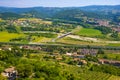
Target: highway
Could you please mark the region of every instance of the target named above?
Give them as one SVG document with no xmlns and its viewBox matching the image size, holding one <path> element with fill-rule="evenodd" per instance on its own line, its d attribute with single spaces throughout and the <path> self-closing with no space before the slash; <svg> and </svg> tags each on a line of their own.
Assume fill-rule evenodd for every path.
<svg viewBox="0 0 120 80">
<path fill-rule="evenodd" d="M 21 46 L 25 46 L 23 45 L 30 46 L 42 46 L 40 47 L 45 46 L 52 46 L 50 47 L 54 46 L 65 47 L 69 47 L 67 48 L 71 47 L 82 48 L 86 48 L 99 49 L 113 50 L 120 50 L 120 47 L 104 46 L 97 46 L 83 45 L 75 45 L 61 44 L 50 44 L 36 43 L 24 44 L 20 43 L 16 43 L 4 42 L 0 42 L 0 45 L 8 45 Z"/>
</svg>

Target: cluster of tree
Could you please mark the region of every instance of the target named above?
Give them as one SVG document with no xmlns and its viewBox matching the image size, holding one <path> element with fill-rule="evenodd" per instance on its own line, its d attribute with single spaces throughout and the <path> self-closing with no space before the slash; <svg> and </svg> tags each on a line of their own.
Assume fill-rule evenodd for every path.
<svg viewBox="0 0 120 80">
<path fill-rule="evenodd" d="M 70 21 L 83 22 L 87 20 L 84 18 L 90 18 L 103 19 L 108 19 L 112 18 L 107 15 L 106 17 L 106 14 L 103 14 L 97 11 L 92 12 L 94 11 L 88 11 L 87 9 L 87 11 L 83 9 L 82 11 L 80 8 L 76 8 L 70 9 L 71 8 L 63 10 L 62 10 L 57 13 L 53 16 L 53 18 L 60 19 L 69 20 Z"/>
<path fill-rule="evenodd" d="M 26 27 L 21 27 L 21 30 L 24 31 L 48 31 L 55 32 L 59 33 L 61 31 L 59 29 L 49 28 L 38 28 Z"/>
<path fill-rule="evenodd" d="M 116 12 L 115 14 L 112 14 L 112 22 L 116 24 L 120 22 L 120 12 Z"/>
<path fill-rule="evenodd" d="M 86 55 L 85 58 L 88 62 L 89 61 L 98 62 L 98 61 L 97 57 L 90 55 Z"/>
<path fill-rule="evenodd" d="M 24 33 L 28 35 L 41 37 L 53 38 L 57 37 L 57 34 L 47 33 Z"/>
<path fill-rule="evenodd" d="M 70 29 L 74 29 L 76 27 L 74 26 L 80 25 L 85 28 L 92 28 L 94 26 L 92 25 L 97 23 L 91 23 L 90 23 L 86 21 L 82 20 L 84 21 L 75 21 L 77 20 L 73 21 L 61 19 L 54 19 L 52 20 L 54 24 L 60 23 L 71 24 L 73 25 L 73 28 Z"/>
<path fill-rule="evenodd" d="M 104 54 L 104 51 L 101 49 L 99 49 L 97 53 L 98 54 Z"/>
<path fill-rule="evenodd" d="M 79 80 L 82 78 L 80 77 L 79 77 L 81 73 L 81 69 L 83 75 L 86 71 L 90 71 L 84 68 L 89 66 L 83 64 L 83 63 L 79 61 L 75 61 L 71 58 L 69 56 L 69 58 L 64 55 L 61 54 L 62 59 L 63 58 L 60 62 L 60 65 L 58 60 L 57 62 L 53 56 L 52 58 L 49 56 L 53 55 L 54 52 L 60 53 L 65 52 L 77 51 L 80 48 L 70 47 L 66 47 L 46 46 L 42 47 L 42 49 L 43 51 L 38 52 L 35 50 L 21 49 L 18 47 L 14 46 L 13 45 L 12 50 L 1 50 L 0 53 L 0 72 L 3 72 L 5 68 L 6 68 L 12 65 L 13 66 L 15 66 L 18 72 L 19 77 L 17 78 L 22 80 L 25 79 L 37 79 L 42 80 L 40 79 L 51 80 Z M 120 76 L 120 68 L 114 66 L 106 65 L 91 65 L 89 69 L 94 72 L 95 71 L 106 73 L 113 74 L 111 75 L 116 75 Z M 89 62 L 89 61 L 98 62 L 97 58 L 94 56 L 87 55 L 85 58 L 85 60 Z M 82 68 L 83 69 L 74 66 L 74 67 L 69 65 L 83 65 Z M 99 53 L 101 54 L 102 50 L 100 50 Z M 73 70 L 77 68 L 79 68 L 75 71 Z M 72 69 L 68 69 L 71 67 L 72 67 Z M 87 70 L 82 70 L 85 69 Z M 47 51 L 49 52 L 46 52 Z"/>
<path fill-rule="evenodd" d="M 31 23 L 30 25 L 34 27 L 21 27 L 21 30 L 24 31 L 46 31 L 57 32 L 58 33 L 63 30 L 67 32 L 72 31 L 70 30 L 75 28 L 75 26 L 73 25 L 67 25 L 59 24 L 55 24 L 53 23 L 52 25 L 44 24 Z"/>
<path fill-rule="evenodd" d="M 18 78 L 22 80 L 23 79 L 38 79 L 42 80 L 40 79 L 51 80 L 64 80 L 62 79 L 66 80 L 70 80 L 77 79 L 79 78 L 77 77 L 72 73 L 68 70 L 66 69 L 68 68 L 64 67 L 61 65 L 59 63 L 50 61 L 43 59 L 44 57 L 43 55 L 41 58 L 39 57 L 39 53 L 38 56 L 35 57 L 34 56 L 34 61 L 33 59 L 29 59 L 33 56 L 30 57 L 30 54 L 34 52 L 33 51 L 22 49 L 22 50 L 16 47 L 15 47 L 10 51 L 8 50 L 4 51 L 0 51 L 0 72 L 3 72 L 5 68 L 6 68 L 12 65 L 13 66 L 15 66 L 19 76 Z M 42 61 L 40 60 L 40 59 L 42 59 L 43 60 Z M 2 79 L 1 77 L 0 79 Z M 37 58 L 38 57 L 38 60 Z"/>
<path fill-rule="evenodd" d="M 0 29 L 0 31 L 4 31 L 5 30 L 4 27 L 1 26 Z"/>
<path fill-rule="evenodd" d="M 118 39 L 119 36 L 117 31 L 116 31 L 112 33 L 111 36 L 112 37 Z"/>
<path fill-rule="evenodd" d="M 55 14 L 54 18 L 58 19 L 62 19 L 71 21 L 75 21 L 79 22 L 83 21 L 83 18 L 81 18 L 85 16 L 84 15 L 82 11 L 78 9 L 71 9 L 69 10 L 63 10 L 56 14 Z"/>
<path fill-rule="evenodd" d="M 81 26 L 85 28 L 89 28 L 94 27 L 90 24 L 84 23 L 80 23 Z"/>
<path fill-rule="evenodd" d="M 18 33 L 18 31 L 16 27 L 17 26 L 12 25 L 8 25 L 8 26 L 4 28 L 10 33 Z"/>
<path fill-rule="evenodd" d="M 67 72 L 69 71 L 64 71 L 62 70 L 62 66 L 59 64 L 54 64 L 49 61 L 42 61 L 44 62 L 40 61 L 38 62 L 40 63 L 32 61 L 31 64 L 28 59 L 28 62 L 24 62 L 27 64 L 22 64 L 22 63 L 17 65 L 17 69 L 20 77 L 20 79 L 26 79 L 24 78 L 28 79 L 26 78 L 30 79 L 28 78 L 31 77 L 31 79 L 38 79 L 42 80 L 40 79 L 51 80 L 57 80 L 55 79 L 60 80 L 64 80 L 62 79 L 66 80 L 70 80 L 77 79 L 74 74 Z"/>
<path fill-rule="evenodd" d="M 117 67 L 110 65 L 93 65 L 90 69 L 91 71 L 95 71 L 107 73 L 114 75 L 120 76 L 120 68 L 118 67 Z"/>
<path fill-rule="evenodd" d="M 20 13 L 21 14 L 25 14 L 24 17 L 28 17 L 43 18 L 60 18 L 76 20 L 76 19 L 80 20 L 80 17 L 85 17 L 83 16 L 102 19 L 107 19 L 105 18 L 109 19 L 113 18 L 116 13 L 118 16 L 119 12 L 119 5 L 115 6 L 92 6 L 82 7 L 78 7 L 74 8 L 76 7 L 62 8 L 51 8 L 41 7 L 25 8 L 12 8 L 0 7 L 0 12 L 5 12 L 7 11 L 7 16 L 6 13 L 3 14 L 5 14 L 4 17 L 6 16 L 14 18 L 14 16 L 17 17 L 21 17 Z M 8 15 L 10 14 L 13 16 Z M 112 12 L 115 11 L 114 13 Z"/>
<path fill-rule="evenodd" d="M 4 31 L 5 29 L 5 25 L 6 27 L 7 23 L 4 19 L 3 21 L 0 21 L 0 31 Z"/>
<path fill-rule="evenodd" d="M 5 20 L 13 20 L 16 19 L 24 17 L 23 16 L 19 14 L 10 12 L 3 12 L 5 13 L 0 13 L 0 17 Z"/>
<path fill-rule="evenodd" d="M 26 38 L 21 38 L 23 37 L 19 38 L 15 38 L 10 40 L 11 41 L 26 41 Z"/>
<path fill-rule="evenodd" d="M 0 22 L 0 31 L 8 31 L 10 33 L 18 33 L 20 31 L 18 31 L 16 26 L 14 24 L 10 23 L 9 19 L 8 21 L 4 20 L 3 22 Z"/>
<path fill-rule="evenodd" d="M 94 28 L 98 30 L 99 30 L 104 34 L 112 33 L 112 29 L 108 27 L 102 26 L 98 26 Z"/>
</svg>

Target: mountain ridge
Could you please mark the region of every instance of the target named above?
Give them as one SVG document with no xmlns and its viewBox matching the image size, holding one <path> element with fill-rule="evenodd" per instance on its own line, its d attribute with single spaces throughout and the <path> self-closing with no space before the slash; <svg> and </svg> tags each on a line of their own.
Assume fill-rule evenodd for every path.
<svg viewBox="0 0 120 80">
<path fill-rule="evenodd" d="M 108 17 L 106 18 L 113 19 L 114 17 L 116 18 L 120 16 L 119 13 L 120 15 L 120 5 L 101 5 L 103 6 L 99 5 L 90 5 L 92 6 L 76 7 L 62 7 L 64 8 L 58 7 L 37 7 L 23 8 L 7 7 L 0 7 L 0 13 L 10 12 L 20 14 L 20 15 L 23 14 L 32 15 L 29 17 L 33 16 L 37 18 L 55 18 L 59 19 L 57 18 L 68 19 L 76 19 L 74 20 L 78 19 L 76 20 L 80 19 L 81 20 L 80 18 L 83 16 L 84 17 L 90 17 L 99 18 L 103 18 Z M 82 14 L 84 15 L 80 15 L 81 14 Z"/>
</svg>

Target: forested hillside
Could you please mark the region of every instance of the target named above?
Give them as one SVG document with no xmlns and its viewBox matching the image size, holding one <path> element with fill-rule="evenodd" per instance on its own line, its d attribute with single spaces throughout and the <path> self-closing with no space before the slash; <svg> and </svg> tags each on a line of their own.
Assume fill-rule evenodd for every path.
<svg viewBox="0 0 120 80">
<path fill-rule="evenodd" d="M 78 7 L 70 7 L 62 8 L 46 7 L 41 7 L 25 8 L 14 8 L 0 7 L 0 13 L 9 12 L 16 13 L 21 15 L 25 14 L 23 15 L 27 15 L 27 17 L 31 17 L 29 16 L 40 18 L 52 18 L 50 17 L 59 18 L 64 18 L 65 20 L 65 17 L 69 18 L 73 18 L 73 19 L 77 17 L 77 18 L 84 17 L 91 17 L 103 19 L 116 19 L 114 20 L 118 21 L 118 17 L 120 16 L 119 14 L 120 12 L 120 8 L 119 10 L 120 6 L 118 5 L 116 6 L 94 6 Z"/>
</svg>

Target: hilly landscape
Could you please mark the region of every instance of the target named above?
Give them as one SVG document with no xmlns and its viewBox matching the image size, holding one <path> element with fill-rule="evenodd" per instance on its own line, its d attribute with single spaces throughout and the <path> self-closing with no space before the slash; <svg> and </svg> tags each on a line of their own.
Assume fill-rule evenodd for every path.
<svg viewBox="0 0 120 80">
<path fill-rule="evenodd" d="M 69 12 L 69 10 L 73 10 L 74 13 L 74 9 L 76 13 L 76 9 L 79 14 L 79 11 L 82 11 L 83 14 L 83 12 L 87 14 L 87 12 L 92 14 L 93 13 L 99 14 L 100 16 L 100 14 L 104 15 L 111 14 L 115 14 L 120 13 L 120 5 L 112 6 L 99 6 L 95 5 L 91 6 L 79 7 L 65 7 L 61 8 L 57 7 L 38 7 L 24 8 L 20 8 L 6 7 L 0 7 L 0 12 L 2 13 L 6 12 L 10 12 L 20 14 L 29 12 L 33 13 L 31 12 L 36 12 L 46 15 L 46 17 L 49 16 L 54 16 L 54 15 L 59 13 L 60 12 L 68 10 Z M 93 15 L 92 17 L 94 17 Z M 101 12 L 103 13 L 100 13 Z"/>
<path fill-rule="evenodd" d="M 120 80 L 120 5 L 90 5 L 92 6 L 76 7 L 29 7 L 25 8 L 9 7 L 0 7 L 0 74 L 0 80 Z"/>
</svg>

